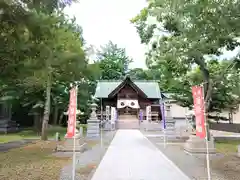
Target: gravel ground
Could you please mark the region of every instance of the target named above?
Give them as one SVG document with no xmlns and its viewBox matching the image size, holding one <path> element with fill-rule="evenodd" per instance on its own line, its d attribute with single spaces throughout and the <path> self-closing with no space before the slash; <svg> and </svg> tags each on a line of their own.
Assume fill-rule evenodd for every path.
<svg viewBox="0 0 240 180">
<path fill-rule="evenodd" d="M 103 135 L 102 147 L 99 139 L 98 142 L 98 143 L 90 149 L 82 153 L 80 153 L 76 154 L 76 176 L 75 180 L 86 180 L 91 179 L 91 177 L 95 171 L 96 168 L 100 162 L 106 151 L 109 145 L 115 134 L 115 132 L 104 132 Z M 60 174 L 60 180 L 71 180 L 72 178 L 72 164 L 65 166 L 62 170 Z M 82 171 L 82 175 L 81 173 Z"/>
<path fill-rule="evenodd" d="M 206 157 L 205 155 L 191 155 L 184 152 L 184 148 L 183 147 L 184 143 L 180 142 L 177 142 L 173 143 L 169 142 L 165 147 L 161 138 L 148 137 L 148 139 L 152 142 L 172 161 L 188 176 L 193 180 L 207 180 Z M 234 159 L 232 155 L 231 158 L 218 153 L 210 156 L 210 160 L 211 174 L 212 180 L 240 180 L 240 159 L 235 157 Z M 236 169 L 237 162 L 239 166 L 238 165 Z M 234 166 L 232 165 L 234 162 Z"/>
</svg>

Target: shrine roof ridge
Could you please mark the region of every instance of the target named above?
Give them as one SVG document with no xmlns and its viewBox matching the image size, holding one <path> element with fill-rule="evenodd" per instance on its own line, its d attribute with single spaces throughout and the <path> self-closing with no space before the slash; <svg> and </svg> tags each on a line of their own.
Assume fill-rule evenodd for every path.
<svg viewBox="0 0 240 180">
<path fill-rule="evenodd" d="M 157 83 L 160 81 L 156 80 L 138 80 L 130 79 L 134 82 L 152 82 L 153 84 L 153 82 Z M 97 80 L 97 82 L 121 82 L 125 80 L 123 79 L 121 80 Z"/>
<path fill-rule="evenodd" d="M 161 97 L 161 93 L 158 82 L 153 80 L 132 80 L 131 78 L 131 80 L 139 89 L 145 93 L 148 98 L 155 98 L 160 99 Z M 125 79 L 121 80 L 99 80 L 97 83 L 96 91 L 95 93 L 95 97 L 100 98 L 108 98 L 109 94 L 115 90 Z"/>
</svg>

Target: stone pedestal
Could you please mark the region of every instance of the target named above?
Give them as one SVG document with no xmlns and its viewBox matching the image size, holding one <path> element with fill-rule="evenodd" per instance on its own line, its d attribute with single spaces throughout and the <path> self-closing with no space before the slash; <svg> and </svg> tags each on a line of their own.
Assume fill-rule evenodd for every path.
<svg viewBox="0 0 240 180">
<path fill-rule="evenodd" d="M 184 145 L 184 149 L 185 151 L 193 154 L 197 153 L 201 153 L 203 154 L 207 153 L 206 144 L 206 140 L 204 139 L 199 138 L 199 137 L 194 135 L 190 135 L 188 140 L 186 141 Z M 209 153 L 215 153 L 215 149 L 213 136 L 212 138 L 211 136 L 210 141 L 208 141 Z"/>
<path fill-rule="evenodd" d="M 7 119 L 0 119 L 0 133 L 7 133 L 11 132 L 10 133 L 19 131 L 19 125 L 14 121 Z"/>
<path fill-rule="evenodd" d="M 87 122 L 88 126 L 87 129 L 87 133 L 86 137 L 89 138 L 96 137 L 100 137 L 100 133 L 99 122 L 101 122 L 97 119 L 95 120 L 88 120 Z"/>
<path fill-rule="evenodd" d="M 12 113 L 11 108 L 12 110 L 12 105 L 6 101 L 2 102 L 0 100 L 0 133 L 17 132 L 19 130 L 19 126 L 16 122 L 11 120 Z"/>
<path fill-rule="evenodd" d="M 104 130 L 106 131 L 110 131 L 112 129 L 111 126 L 111 122 L 110 121 L 106 121 L 104 125 Z"/>
<path fill-rule="evenodd" d="M 92 112 L 90 117 L 91 118 L 87 120 L 87 125 L 88 123 L 87 129 L 87 133 L 86 137 L 89 138 L 96 138 L 100 137 L 100 120 L 98 120 L 96 113 L 96 109 L 97 105 L 94 103 L 92 104 L 91 105 Z"/>
<path fill-rule="evenodd" d="M 62 152 L 73 152 L 74 142 L 74 138 L 65 138 L 64 143 L 62 145 L 58 145 L 57 147 L 57 151 Z M 86 149 L 86 145 L 88 145 L 82 140 L 84 139 L 76 138 L 75 143 L 75 151 L 78 152 L 82 152 Z"/>
</svg>

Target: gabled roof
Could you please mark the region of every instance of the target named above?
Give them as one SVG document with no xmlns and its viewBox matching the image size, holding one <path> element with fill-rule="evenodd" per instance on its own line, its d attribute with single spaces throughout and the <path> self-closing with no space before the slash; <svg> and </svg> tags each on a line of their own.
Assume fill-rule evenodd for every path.
<svg viewBox="0 0 240 180">
<path fill-rule="evenodd" d="M 132 80 L 133 83 L 147 95 L 147 98 L 153 98 L 160 99 L 161 97 L 161 95 L 158 83 L 155 81 L 146 81 L 136 80 Z M 104 80 L 100 80 L 102 81 L 98 81 L 96 89 L 95 96 L 97 98 L 108 98 L 109 94 L 117 88 L 123 81 L 124 80 L 110 80 L 108 81 Z"/>
<path fill-rule="evenodd" d="M 147 95 L 141 90 L 143 89 L 141 89 L 132 81 L 130 77 L 126 77 L 108 96 L 109 97 L 113 97 L 127 84 L 128 84 L 140 95 L 145 98 L 147 98 Z"/>
</svg>

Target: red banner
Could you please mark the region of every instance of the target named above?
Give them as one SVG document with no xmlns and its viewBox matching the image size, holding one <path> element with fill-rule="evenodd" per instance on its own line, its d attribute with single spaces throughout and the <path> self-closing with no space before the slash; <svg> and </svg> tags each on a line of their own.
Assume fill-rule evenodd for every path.
<svg viewBox="0 0 240 180">
<path fill-rule="evenodd" d="M 204 106 L 204 99 L 203 88 L 200 86 L 193 86 L 192 88 L 193 100 L 194 104 L 194 108 L 196 123 L 196 135 L 200 137 L 201 138 L 205 138 L 206 134 L 205 127 L 205 123 Z"/>
<path fill-rule="evenodd" d="M 70 99 L 68 113 L 68 125 L 66 137 L 69 138 L 73 138 L 75 134 L 76 124 L 76 120 L 77 104 L 77 91 L 76 87 L 73 87 L 70 91 Z"/>
</svg>

